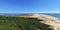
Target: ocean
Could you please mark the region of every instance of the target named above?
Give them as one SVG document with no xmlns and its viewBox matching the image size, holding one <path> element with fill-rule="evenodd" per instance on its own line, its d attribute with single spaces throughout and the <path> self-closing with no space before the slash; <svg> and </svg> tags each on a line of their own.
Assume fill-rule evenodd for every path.
<svg viewBox="0 0 60 30">
<path fill-rule="evenodd" d="M 45 13 L 45 15 L 47 15 L 55 17 L 60 18 L 60 14 L 55 13 L 57 14 L 53 13 Z"/>
<path fill-rule="evenodd" d="M 20 13 L 16 14 L 11 14 L 7 13 L 9 14 L 5 13 L 0 13 L 0 16 L 19 16 L 25 13 L 19 14 Z M 54 13 L 41 13 L 39 14 L 43 14 L 55 17 L 60 18 L 60 14 Z"/>
</svg>

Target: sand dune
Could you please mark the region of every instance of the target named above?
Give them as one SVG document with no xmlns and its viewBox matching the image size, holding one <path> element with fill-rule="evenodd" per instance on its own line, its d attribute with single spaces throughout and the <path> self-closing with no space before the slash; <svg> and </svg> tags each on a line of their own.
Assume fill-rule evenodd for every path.
<svg viewBox="0 0 60 30">
<path fill-rule="evenodd" d="M 20 16 L 18 17 L 30 18 L 36 18 L 44 21 L 40 22 L 48 25 L 52 25 L 50 26 L 54 27 L 54 30 L 60 30 L 60 20 L 58 18 L 46 15 L 40 14 L 33 14 L 29 15 L 31 14 L 27 15 L 27 14 L 24 16 Z"/>
</svg>

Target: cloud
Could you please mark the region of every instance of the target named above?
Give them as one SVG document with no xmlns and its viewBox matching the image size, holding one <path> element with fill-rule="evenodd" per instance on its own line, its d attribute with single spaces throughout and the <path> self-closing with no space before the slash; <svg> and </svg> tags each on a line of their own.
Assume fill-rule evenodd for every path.
<svg viewBox="0 0 60 30">
<path fill-rule="evenodd" d="M 60 10 L 56 9 L 58 10 L 44 10 L 40 12 L 42 13 L 60 13 Z"/>
</svg>

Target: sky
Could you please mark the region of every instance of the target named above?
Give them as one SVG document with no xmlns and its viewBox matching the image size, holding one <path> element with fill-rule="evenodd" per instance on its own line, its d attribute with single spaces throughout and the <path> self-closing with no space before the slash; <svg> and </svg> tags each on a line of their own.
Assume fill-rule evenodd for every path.
<svg viewBox="0 0 60 30">
<path fill-rule="evenodd" d="M 0 13 L 60 13 L 60 0 L 0 0 Z"/>
</svg>

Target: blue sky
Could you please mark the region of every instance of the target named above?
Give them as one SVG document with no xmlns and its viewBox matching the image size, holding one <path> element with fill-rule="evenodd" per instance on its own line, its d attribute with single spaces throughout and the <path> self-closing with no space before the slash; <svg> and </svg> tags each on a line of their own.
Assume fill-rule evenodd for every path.
<svg viewBox="0 0 60 30">
<path fill-rule="evenodd" d="M 0 0 L 0 13 L 60 13 L 60 0 Z"/>
</svg>

